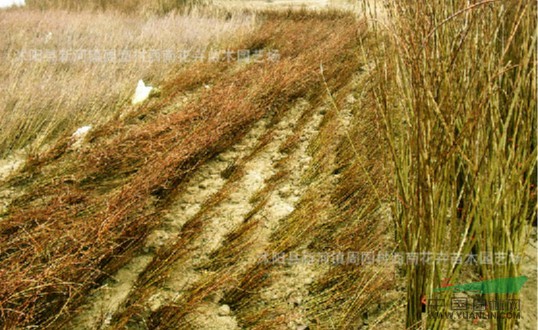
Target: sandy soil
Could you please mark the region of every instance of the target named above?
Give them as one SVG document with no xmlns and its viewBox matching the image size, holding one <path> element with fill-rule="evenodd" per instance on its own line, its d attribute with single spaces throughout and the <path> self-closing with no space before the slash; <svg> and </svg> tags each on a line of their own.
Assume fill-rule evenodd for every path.
<svg viewBox="0 0 538 330">
<path fill-rule="evenodd" d="M 317 132 L 325 111 L 310 111 L 297 148 L 290 154 L 283 152 L 282 145 L 295 132 L 296 124 L 311 106 L 305 100 L 299 100 L 269 131 L 268 126 L 271 118 L 267 117 L 256 123 L 240 142 L 200 167 L 189 179 L 180 195 L 169 211 L 160 228 L 149 235 L 144 253 L 136 257 L 101 287 L 96 289 L 72 324 L 78 329 L 107 328 L 112 317 L 133 290 L 137 278 L 154 257 L 157 250 L 172 244 L 181 232 L 182 226 L 190 219 L 198 214 L 211 197 L 225 189 L 227 196 L 209 210 L 204 210 L 205 225 L 201 234 L 189 248 L 190 254 L 170 266 L 172 275 L 150 295 L 145 308 L 154 311 L 165 304 L 172 304 L 196 285 L 197 281 L 210 274 L 199 267 L 209 260 L 209 255 L 220 247 L 226 235 L 243 222 L 246 215 L 256 206 L 253 197 L 265 188 L 268 181 L 279 172 L 278 164 L 288 164 L 290 176 L 271 191 L 264 206 L 256 215 L 264 224 L 258 231 L 255 246 L 245 253 L 250 255 L 242 266 L 246 267 L 256 260 L 269 243 L 269 237 L 278 226 L 279 220 L 290 215 L 308 186 L 300 180 L 312 161 L 306 149 Z M 294 329 L 304 326 L 303 313 L 300 306 L 307 294 L 306 286 L 311 283 L 318 274 L 307 265 L 297 265 L 277 276 L 278 280 L 261 294 L 268 303 L 279 301 L 290 302 L 297 308 L 295 321 L 289 326 Z M 239 329 L 230 306 L 215 301 L 206 301 L 187 317 L 192 325 L 201 329 Z M 240 169 L 242 175 L 237 178 L 227 178 L 226 172 L 232 166 Z M 265 134 L 271 134 L 272 139 L 266 144 L 260 144 Z"/>
</svg>

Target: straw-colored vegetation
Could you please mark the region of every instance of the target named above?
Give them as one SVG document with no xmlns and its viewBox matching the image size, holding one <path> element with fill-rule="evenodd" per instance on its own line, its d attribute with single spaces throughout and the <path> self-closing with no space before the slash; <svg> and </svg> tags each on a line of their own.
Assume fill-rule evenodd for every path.
<svg viewBox="0 0 538 330">
<path fill-rule="evenodd" d="M 376 76 L 379 81 L 374 93 L 394 165 L 395 201 L 392 207 L 400 248 L 407 252 L 431 252 L 434 259 L 439 253 L 450 251 L 466 256 L 472 252 L 494 255 L 494 265 L 481 265 L 477 270 L 479 277 L 489 279 L 521 276 L 519 268 L 510 259 L 510 254 L 522 256 L 536 215 L 536 57 L 536 3 L 524 1 L 428 1 L 428 6 L 416 1 L 396 1 L 391 8 L 392 27 L 386 34 L 387 42 L 380 44 L 375 58 Z M 421 328 L 421 296 L 434 297 L 433 289 L 440 287 L 443 279 L 455 283 L 461 280 L 462 266 L 454 262 L 448 265 L 406 266 L 407 308 L 407 328 Z M 490 325 L 499 329 L 511 328 L 516 320 L 492 319 Z M 427 319 L 427 329 L 442 329 L 446 320 Z M 514 299 L 519 297 L 498 295 L 487 299 Z M 448 304 L 450 296 L 444 297 Z"/>
<path fill-rule="evenodd" d="M 239 39 L 253 29 L 252 15 L 234 15 L 228 19 L 192 13 L 185 15 L 174 13 L 164 16 L 151 16 L 147 18 L 115 12 L 96 13 L 86 12 L 71 12 L 60 10 L 47 10 L 45 14 L 36 10 L 13 10 L 0 12 L 0 29 L 5 32 L 0 44 L 4 57 L 0 63 L 0 81 L 2 92 L 0 103 L 0 158 L 4 157 L 11 151 L 26 148 L 29 152 L 38 151 L 61 136 L 73 133 L 79 126 L 104 123 L 125 110 L 139 78 L 157 86 L 189 61 L 199 61 L 192 55 L 198 52 L 224 51 L 234 39 Z M 183 56 L 184 52 L 192 52 L 189 57 Z"/>
<path fill-rule="evenodd" d="M 227 61 L 224 53 L 218 60 L 192 63 L 50 63 L 8 60 L 0 64 L 2 90 L 9 91 L 0 102 L 0 154 L 7 157 L 15 150 L 31 150 L 22 167 L 0 182 L 4 208 L 0 210 L 0 324 L 1 328 L 102 329 L 433 329 L 448 328 L 448 322 L 421 313 L 422 298 L 430 299 L 446 278 L 451 282 L 519 276 L 522 269 L 508 261 L 472 267 L 444 262 L 399 265 L 382 258 L 392 253 L 446 252 L 464 255 L 474 252 L 523 254 L 535 218 L 536 142 L 536 5 L 525 1 L 410 1 L 364 2 L 355 12 L 328 10 L 239 10 L 186 1 L 27 1 L 29 8 L 0 12 L 0 27 L 11 32 L 0 43 L 9 55 L 23 48 L 59 48 L 202 49 L 248 50 L 259 55 L 247 61 Z M 160 87 L 160 95 L 133 107 L 129 99 L 139 79 Z M 478 326 L 514 330 L 517 320 L 491 319 Z M 71 135 L 77 127 L 92 124 L 92 131 L 75 147 Z"/>
<path fill-rule="evenodd" d="M 49 10 L 54 8 L 59 9 L 64 9 L 74 11 L 88 10 L 99 11 L 117 11 L 125 13 L 152 14 L 165 14 L 173 11 L 188 12 L 192 9 L 208 4 L 211 1 L 201 0 L 152 0 L 148 1 L 138 0 L 84 0 L 80 1 L 72 0 L 28 0 L 26 2 L 29 7 L 44 10 Z"/>
</svg>

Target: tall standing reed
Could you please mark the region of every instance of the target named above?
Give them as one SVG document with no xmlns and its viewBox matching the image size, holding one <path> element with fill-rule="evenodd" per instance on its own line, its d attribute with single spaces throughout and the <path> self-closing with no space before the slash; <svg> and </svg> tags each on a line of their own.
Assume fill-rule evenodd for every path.
<svg viewBox="0 0 538 330">
<path fill-rule="evenodd" d="M 437 297 L 449 302 L 450 294 L 441 296 L 433 291 L 444 282 L 461 283 L 462 267 L 471 267 L 466 264 L 468 254 L 478 254 L 476 265 L 471 270 L 484 280 L 520 276 L 517 256 L 522 255 L 536 210 L 533 183 L 536 179 L 536 2 L 520 0 L 501 1 L 483 0 L 433 0 L 429 1 L 393 0 L 388 5 L 388 21 L 376 26 L 381 35 L 374 60 L 377 79 L 375 90 L 376 106 L 392 159 L 395 189 L 392 210 L 400 249 L 409 257 L 405 265 L 407 300 L 406 328 L 442 329 L 447 321 L 422 313 L 422 301 Z M 492 329 L 513 329 L 516 320 L 494 318 L 489 321 Z M 485 298 L 490 299 L 518 298 L 516 295 L 497 294 Z"/>
</svg>

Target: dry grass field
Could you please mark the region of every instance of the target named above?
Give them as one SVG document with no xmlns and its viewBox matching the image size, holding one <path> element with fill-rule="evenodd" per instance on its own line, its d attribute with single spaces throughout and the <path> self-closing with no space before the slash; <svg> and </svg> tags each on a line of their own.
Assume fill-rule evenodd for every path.
<svg viewBox="0 0 538 330">
<path fill-rule="evenodd" d="M 263 1 L 117 1 L 27 0 L 24 7 L 1 10 L 0 114 L 0 328 L 5 329 L 479 329 L 536 329 L 536 106 L 536 4 L 521 0 L 495 1 Z M 458 292 L 457 285 L 471 282 L 522 279 L 526 280 L 521 290 L 480 286 Z M 453 301 L 487 302 L 481 315 L 438 317 L 455 311 Z M 130 100 L 140 79 L 155 88 L 148 99 L 135 105 Z M 518 301 L 514 316 L 492 312 L 497 301 Z"/>
<path fill-rule="evenodd" d="M 235 39 L 239 39 L 254 28 L 253 15 L 235 15 L 228 20 L 194 14 L 170 14 L 163 16 L 144 17 L 128 15 L 117 12 L 70 12 L 63 10 L 48 10 L 45 14 L 38 10 L 14 10 L 0 12 L 0 26 L 5 36 L 0 42 L 3 58 L 0 67 L 0 79 L 3 96 L 0 102 L 0 155 L 5 157 L 10 151 L 24 149 L 29 153 L 41 151 L 62 135 L 72 134 L 79 126 L 104 123 L 125 110 L 139 78 L 157 86 L 195 58 L 181 56 L 183 52 L 207 52 L 211 49 L 223 50 Z"/>
</svg>

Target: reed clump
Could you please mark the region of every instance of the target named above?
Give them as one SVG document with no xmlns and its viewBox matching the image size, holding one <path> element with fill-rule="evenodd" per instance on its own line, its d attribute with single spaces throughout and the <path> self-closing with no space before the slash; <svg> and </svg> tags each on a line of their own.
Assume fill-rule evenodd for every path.
<svg viewBox="0 0 538 330">
<path fill-rule="evenodd" d="M 430 318 L 422 319 L 421 298 L 434 296 L 433 289 L 440 287 L 442 278 L 455 283 L 461 275 L 463 265 L 456 262 L 444 263 L 435 259 L 443 253 L 450 252 L 463 257 L 471 253 L 494 256 L 494 264 L 480 263 L 475 270 L 482 278 L 490 279 L 518 276 L 518 265 L 505 256 L 522 254 L 536 210 L 533 193 L 536 176 L 536 56 L 536 3 L 527 1 L 417 1 L 395 0 L 389 4 L 390 22 L 383 31 L 380 24 L 375 26 L 384 38 L 380 38 L 375 59 L 378 83 L 374 92 L 377 102 L 376 106 L 385 134 L 392 160 L 395 190 L 392 211 L 400 249 L 408 253 L 431 253 L 434 262 L 427 264 L 407 264 L 405 268 L 407 285 L 407 328 L 414 329 L 424 325 L 429 329 L 442 329 L 444 320 Z M 491 319 L 491 326 L 500 329 L 512 329 L 515 320 Z"/>
</svg>

